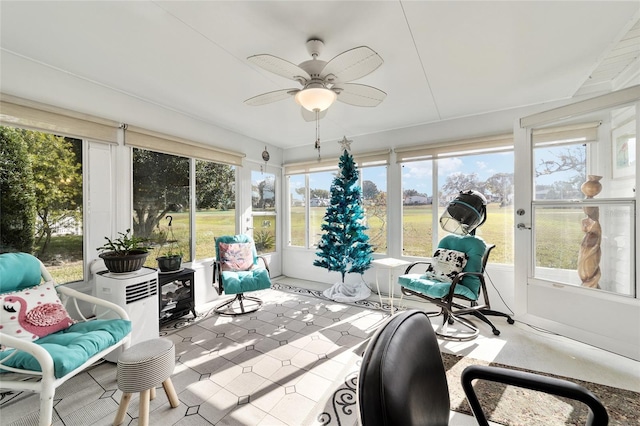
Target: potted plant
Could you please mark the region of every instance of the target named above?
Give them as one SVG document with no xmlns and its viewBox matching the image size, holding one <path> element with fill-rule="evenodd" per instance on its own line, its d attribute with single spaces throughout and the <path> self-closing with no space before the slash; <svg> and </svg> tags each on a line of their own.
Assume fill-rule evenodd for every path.
<svg viewBox="0 0 640 426">
<path fill-rule="evenodd" d="M 182 262 L 183 254 L 173 233 L 172 222 L 172 216 L 169 215 L 165 217 L 170 221 L 168 225 L 170 237 L 168 236 L 166 231 L 161 231 L 159 239 L 161 246 L 160 251 L 161 255 L 156 258 L 160 272 L 165 273 L 172 272 L 180 270 Z"/>
<path fill-rule="evenodd" d="M 127 229 L 126 232 L 118 232 L 118 238 L 113 239 L 106 237 L 107 242 L 102 246 L 96 249 L 101 252 L 98 256 L 103 259 L 106 267 L 110 272 L 121 273 L 133 272 L 142 268 L 149 254 L 149 248 L 146 244 L 146 239 L 136 237 L 131 234 L 131 229 Z"/>
</svg>

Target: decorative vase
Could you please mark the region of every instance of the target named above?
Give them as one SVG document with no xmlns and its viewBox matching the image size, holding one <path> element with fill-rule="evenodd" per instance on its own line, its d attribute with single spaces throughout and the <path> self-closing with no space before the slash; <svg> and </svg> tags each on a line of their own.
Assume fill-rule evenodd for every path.
<svg viewBox="0 0 640 426">
<path fill-rule="evenodd" d="M 113 252 L 107 252 L 99 254 L 99 257 L 103 259 L 106 267 L 110 272 L 117 273 L 125 273 L 137 271 L 142 268 L 149 254 L 147 251 L 135 250 L 131 250 L 128 255 L 118 255 Z"/>
<path fill-rule="evenodd" d="M 593 198 L 601 192 L 602 188 L 602 184 L 599 182 L 602 178 L 602 176 L 592 175 L 588 175 L 586 180 L 581 186 L 581 192 L 588 198 Z"/>
</svg>

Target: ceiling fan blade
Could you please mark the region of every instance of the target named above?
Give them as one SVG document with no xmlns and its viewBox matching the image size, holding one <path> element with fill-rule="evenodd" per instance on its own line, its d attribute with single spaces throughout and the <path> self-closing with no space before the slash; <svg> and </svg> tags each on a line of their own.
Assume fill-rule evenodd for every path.
<svg viewBox="0 0 640 426">
<path fill-rule="evenodd" d="M 301 107 L 302 118 L 303 117 L 305 121 L 310 122 L 315 121 L 316 119 L 316 114 L 314 111 L 310 111 L 306 109 L 303 107 Z M 328 110 L 324 110 L 319 112 L 319 114 L 318 118 L 321 119 L 325 117 L 327 113 Z"/>
<path fill-rule="evenodd" d="M 365 76 L 369 74 L 383 64 L 383 59 L 374 51 L 366 46 L 361 46 L 346 51 L 338 55 L 329 61 L 321 72 L 321 79 L 333 74 L 339 82 L 347 82 L 355 80 Z"/>
<path fill-rule="evenodd" d="M 283 59 L 267 54 L 261 54 L 248 57 L 247 60 L 252 63 L 266 70 L 281 76 L 296 81 L 300 81 L 302 85 L 307 81 L 311 79 L 311 76 L 304 70 L 297 65 Z"/>
<path fill-rule="evenodd" d="M 251 106 L 259 106 L 289 98 L 299 91 L 299 89 L 284 89 L 270 92 L 255 96 L 244 101 L 245 104 Z"/>
<path fill-rule="evenodd" d="M 380 104 L 386 98 L 386 93 L 376 88 L 360 84 L 349 83 L 345 84 L 340 84 L 333 87 L 333 88 L 338 94 L 337 100 L 355 106 L 370 107 L 374 107 Z"/>
</svg>

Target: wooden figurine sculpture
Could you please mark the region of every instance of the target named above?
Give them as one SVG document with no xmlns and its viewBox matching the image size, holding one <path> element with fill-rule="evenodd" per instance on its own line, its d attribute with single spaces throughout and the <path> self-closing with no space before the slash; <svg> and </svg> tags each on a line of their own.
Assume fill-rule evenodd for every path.
<svg viewBox="0 0 640 426">
<path fill-rule="evenodd" d="M 582 220 L 582 230 L 585 234 L 581 243 L 578 261 L 578 274 L 582 282 L 582 286 L 592 288 L 600 288 L 599 284 L 599 280 L 601 276 L 600 264 L 601 256 L 601 240 L 602 232 L 599 220 L 599 207 L 590 206 L 582 208 L 587 217 Z M 603 176 L 588 175 L 587 181 L 582 184 L 581 189 L 587 200 L 599 194 L 602 189 L 602 185 L 599 181 Z"/>
</svg>

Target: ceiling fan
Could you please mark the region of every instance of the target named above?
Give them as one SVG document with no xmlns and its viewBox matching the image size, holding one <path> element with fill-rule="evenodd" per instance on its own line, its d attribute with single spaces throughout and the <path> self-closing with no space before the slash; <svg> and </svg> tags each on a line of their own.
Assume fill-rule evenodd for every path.
<svg viewBox="0 0 640 426">
<path fill-rule="evenodd" d="M 244 101 L 247 105 L 258 106 L 286 99 L 293 95 L 298 104 L 302 106 L 302 116 L 307 121 L 318 120 L 326 115 L 327 108 L 336 100 L 355 106 L 372 107 L 377 106 L 386 97 L 386 93 L 376 88 L 361 84 L 349 83 L 369 74 L 382 65 L 383 60 L 377 53 L 367 46 L 360 46 L 341 53 L 328 62 L 318 59 L 324 45 L 323 40 L 312 38 L 306 42 L 307 50 L 312 58 L 297 65 L 275 56 L 267 54 L 254 55 L 246 59 L 252 63 L 266 70 L 281 76 L 299 82 L 302 88 L 295 88 L 283 89 L 258 95 Z"/>
</svg>

